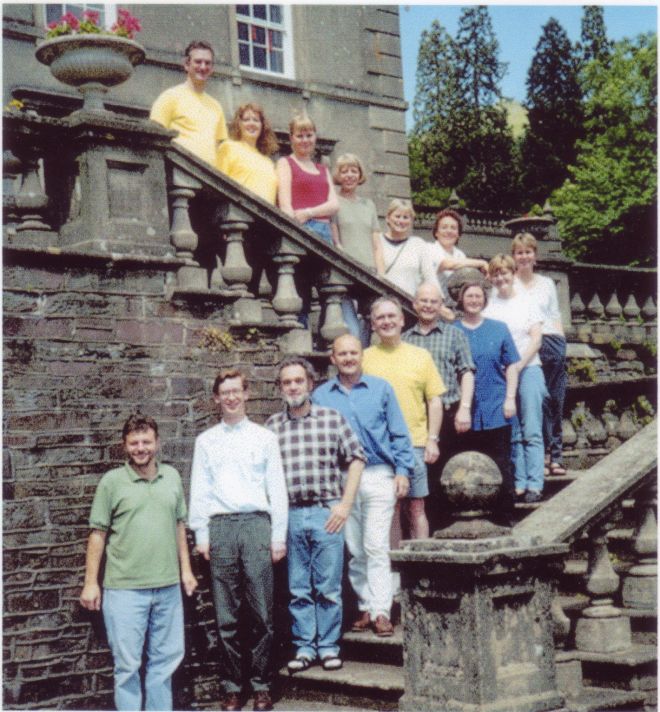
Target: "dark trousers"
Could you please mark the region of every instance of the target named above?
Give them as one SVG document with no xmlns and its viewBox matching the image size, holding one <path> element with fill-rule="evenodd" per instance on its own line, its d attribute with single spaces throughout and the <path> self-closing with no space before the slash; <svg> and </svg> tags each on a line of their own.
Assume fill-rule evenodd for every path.
<svg viewBox="0 0 660 712">
<path fill-rule="evenodd" d="M 221 663 L 221 680 L 226 693 L 239 693 L 242 687 L 241 644 L 239 637 L 239 610 L 244 603 L 249 619 L 244 627 L 248 632 L 245 641 L 245 651 L 251 651 L 250 681 L 253 691 L 269 690 L 270 659 L 273 637 L 272 613 L 273 605 L 273 568 L 270 551 L 271 535 L 270 517 L 264 512 L 218 515 L 212 518 L 209 526 L 212 585 L 219 637 L 219 647 Z"/>
<path fill-rule="evenodd" d="M 549 396 L 545 399 L 543 407 L 543 431 L 545 450 L 550 453 L 550 459 L 552 463 L 562 464 L 562 420 L 567 382 L 566 361 L 566 341 L 564 337 L 557 335 L 543 335 L 539 354 Z"/>
</svg>

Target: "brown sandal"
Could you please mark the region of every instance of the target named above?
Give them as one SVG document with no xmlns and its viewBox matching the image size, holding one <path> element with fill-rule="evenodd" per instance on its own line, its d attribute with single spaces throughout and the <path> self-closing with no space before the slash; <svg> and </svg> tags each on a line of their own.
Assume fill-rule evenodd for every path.
<svg viewBox="0 0 660 712">
<path fill-rule="evenodd" d="M 567 470 L 561 464 L 557 463 L 550 463 L 550 475 L 557 476 L 563 476 L 567 474 Z"/>
</svg>

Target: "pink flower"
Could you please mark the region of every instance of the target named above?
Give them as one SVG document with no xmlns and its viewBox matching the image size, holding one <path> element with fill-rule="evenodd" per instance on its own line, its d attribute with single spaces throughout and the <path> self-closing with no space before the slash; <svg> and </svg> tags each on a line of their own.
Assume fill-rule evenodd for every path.
<svg viewBox="0 0 660 712">
<path fill-rule="evenodd" d="M 93 10 L 85 10 L 82 17 L 93 24 L 98 24 L 100 16 L 100 12 Z"/>
<path fill-rule="evenodd" d="M 47 28 L 51 30 L 56 28 L 59 24 L 59 22 L 55 21 L 51 21 L 53 22 L 48 23 Z"/>
<path fill-rule="evenodd" d="M 72 12 L 68 12 L 61 17 L 61 22 L 68 24 L 74 31 L 78 29 L 80 24 L 78 19 Z"/>
</svg>

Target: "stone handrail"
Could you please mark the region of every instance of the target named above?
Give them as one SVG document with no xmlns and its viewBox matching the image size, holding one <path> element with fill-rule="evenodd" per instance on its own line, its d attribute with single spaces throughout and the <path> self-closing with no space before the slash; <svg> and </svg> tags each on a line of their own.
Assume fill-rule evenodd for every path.
<svg viewBox="0 0 660 712">
<path fill-rule="evenodd" d="M 516 536 L 530 536 L 539 537 L 546 542 L 560 542 L 571 541 L 608 514 L 610 510 L 642 485 L 657 469 L 657 422 L 655 420 L 595 465 L 582 473 L 580 477 L 515 526 L 513 531 Z"/>
<path fill-rule="evenodd" d="M 408 295 L 244 188 L 170 141 L 174 134 L 150 121 L 111 114 L 95 114 L 79 111 L 66 118 L 42 117 L 34 112 L 4 112 L 5 153 L 4 240 L 15 247 L 45 248 L 85 253 L 158 257 L 179 262 L 175 292 L 181 297 L 186 293 L 207 294 L 235 302 L 234 323 L 261 323 L 261 302 L 269 305 L 276 314 L 275 322 L 289 329 L 298 329 L 297 315 L 302 305 L 292 276 L 297 265 L 313 276 L 324 308 L 320 335 L 326 343 L 345 330 L 340 305 L 345 294 L 358 299 L 363 309 L 373 299 L 388 292 L 401 298 L 409 322 L 414 318 Z M 216 266 L 199 263 L 199 252 L 215 256 Z M 257 278 L 263 269 L 273 284 Z M 195 213 L 196 203 L 202 203 L 204 209 Z M 298 342 L 311 348 L 311 339 Z"/>
</svg>

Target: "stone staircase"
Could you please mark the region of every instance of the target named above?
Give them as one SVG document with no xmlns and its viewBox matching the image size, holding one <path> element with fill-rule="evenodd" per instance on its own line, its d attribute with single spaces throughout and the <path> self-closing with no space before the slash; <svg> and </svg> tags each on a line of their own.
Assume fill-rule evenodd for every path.
<svg viewBox="0 0 660 712">
<path fill-rule="evenodd" d="M 398 700 L 404 691 L 403 636 L 402 626 L 399 621 L 391 638 L 378 638 L 370 632 L 362 633 L 346 632 L 342 639 L 343 669 L 335 672 L 326 672 L 319 666 L 314 666 L 305 672 L 290 676 L 285 666 L 279 670 L 276 692 L 283 697 L 275 709 L 316 709 L 315 705 L 321 703 L 331 706 L 326 709 L 379 710 L 398 710 Z M 557 685 L 567 701 L 562 712 L 588 712 L 600 710 L 655 710 L 657 682 L 657 612 L 622 609 L 630 617 L 633 647 L 624 653 L 593 653 L 575 650 L 571 636 L 564 641 L 564 647 L 556 650 Z M 567 560 L 559 580 L 559 604 L 570 622 L 570 631 L 575 630 L 575 621 L 589 604 L 589 596 L 585 592 L 585 582 L 588 566 L 585 549 L 578 540 Z M 618 575 L 624 575 L 633 564 L 630 555 L 635 526 L 633 500 L 624 500 L 616 526 L 608 532 L 608 547 L 615 561 L 614 567 Z M 546 477 L 545 501 L 579 478 L 582 470 L 569 470 L 566 475 Z M 517 519 L 521 520 L 544 504 L 516 504 Z M 348 600 L 344 617 L 348 624 L 354 614 Z M 395 603 L 394 620 L 398 611 Z"/>
</svg>

